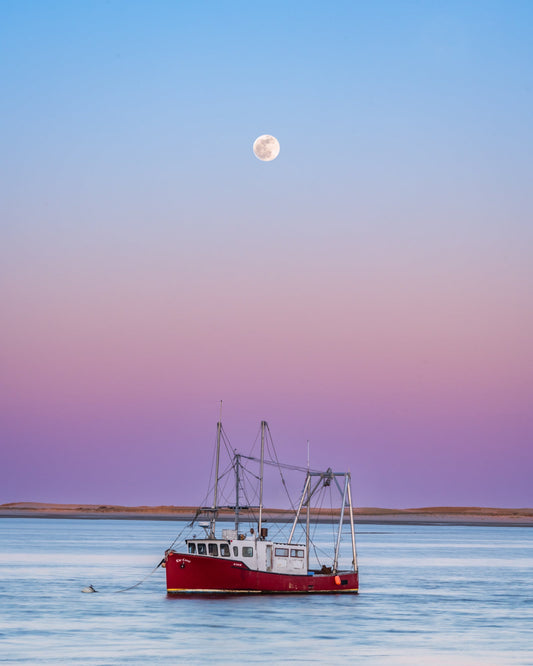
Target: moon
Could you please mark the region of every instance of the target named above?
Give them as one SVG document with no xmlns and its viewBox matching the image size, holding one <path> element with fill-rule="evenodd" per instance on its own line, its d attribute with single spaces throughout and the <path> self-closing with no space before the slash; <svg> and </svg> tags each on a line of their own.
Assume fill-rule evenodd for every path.
<svg viewBox="0 0 533 666">
<path fill-rule="evenodd" d="M 280 149 L 280 145 L 277 139 L 273 136 L 264 134 L 260 136 L 254 141 L 253 148 L 253 152 L 258 159 L 262 161 L 272 161 L 279 155 Z"/>
</svg>

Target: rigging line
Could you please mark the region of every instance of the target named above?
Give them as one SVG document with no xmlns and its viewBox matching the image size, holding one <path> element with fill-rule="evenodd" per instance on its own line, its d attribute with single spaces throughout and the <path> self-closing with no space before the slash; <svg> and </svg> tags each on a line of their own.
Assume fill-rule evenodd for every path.
<svg viewBox="0 0 533 666">
<path fill-rule="evenodd" d="M 283 475 L 281 466 L 278 458 L 277 453 L 271 434 L 269 427 L 267 423 L 267 429 L 269 437 L 267 440 L 267 447 L 270 449 L 268 442 L 270 440 L 276 461 L 281 480 L 286 493 L 290 504 L 293 511 L 297 510 L 296 509 L 293 502 L 289 492 Z"/>
<path fill-rule="evenodd" d="M 227 453 L 229 459 L 231 459 L 233 454 L 233 451 L 231 447 L 231 443 L 222 425 L 221 428 L 221 437 L 226 449 L 226 453 Z"/>
<path fill-rule="evenodd" d="M 209 489 L 205 499 L 204 504 L 206 502 L 208 497 L 212 494 L 214 490 L 214 486 L 224 477 L 224 475 L 228 474 L 231 467 L 225 471 L 221 476 L 219 473 L 218 479 L 213 479 L 213 468 L 214 468 L 217 450 L 217 445 L 218 435 L 220 434 L 220 437 L 225 446 L 228 457 L 231 457 L 228 449 L 229 443 L 229 439 L 226 433 L 223 428 L 221 420 L 219 420 L 220 426 L 220 433 L 218 431 L 218 423 L 217 426 L 217 433 L 215 436 L 215 441 L 212 460 L 211 461 L 211 466 L 208 485 Z M 221 402 L 221 411 L 222 409 L 222 400 Z"/>
<path fill-rule="evenodd" d="M 233 497 L 231 501 L 229 498 L 234 491 L 235 493 L 235 488 L 234 484 L 230 486 L 229 492 L 227 488 L 229 482 L 234 480 L 231 477 L 231 473 L 236 474 L 236 469 L 235 454 L 231 458 L 229 465 L 223 476 L 227 477 L 224 486 L 222 493 L 226 502 L 228 505 L 232 503 Z M 248 471 L 240 464 L 241 475 Z M 240 481 L 239 488 L 242 489 L 242 484 Z"/>
<path fill-rule="evenodd" d="M 176 537 L 167 550 L 171 550 L 172 548 L 181 537 L 182 536 L 186 529 L 190 529 L 193 527 L 194 523 L 201 512 L 202 511 L 198 508 L 192 520 L 185 525 Z"/>
<path fill-rule="evenodd" d="M 250 449 L 249 456 L 252 453 L 257 443 L 260 436 L 261 431 L 261 427 L 260 425 L 255 438 L 255 439 Z M 241 457 L 249 457 L 244 455 Z"/>
<path fill-rule="evenodd" d="M 315 555 L 320 564 L 319 552 L 324 558 L 328 558 L 332 555 L 328 551 L 318 546 L 315 541 L 315 535 L 318 529 L 318 519 L 313 526 L 313 532 L 310 536 L 310 543 L 312 544 Z M 322 508 L 324 502 L 325 494 L 324 487 L 318 493 L 317 502 L 318 514 Z"/>
<path fill-rule="evenodd" d="M 244 472 L 242 476 L 243 480 L 243 489 L 244 487 L 244 483 L 247 482 L 251 488 L 254 498 L 258 496 L 258 490 L 256 486 L 254 489 L 254 485 L 249 481 L 249 476 L 256 480 L 260 478 L 250 470 L 243 466 L 241 468 Z"/>
<path fill-rule="evenodd" d="M 333 492 L 331 484 L 329 488 L 330 508 L 330 513 L 333 513 Z M 331 527 L 332 539 L 331 543 L 334 544 L 336 540 L 336 532 L 334 523 L 331 523 Z M 342 533 L 342 524 L 341 526 L 341 535 Z M 339 519 L 340 521 L 340 516 Z"/>
<path fill-rule="evenodd" d="M 209 488 L 208 492 L 206 496 L 206 501 L 211 492 L 211 489 L 217 484 L 217 479 L 214 479 L 213 487 L 211 484 L 214 476 L 213 471 L 215 465 L 215 461 L 217 448 L 217 440 L 215 435 L 215 443 L 214 447 L 211 461 L 211 465 L 208 483 L 208 488 Z"/>
<path fill-rule="evenodd" d="M 287 524 L 273 523 L 271 524 L 276 527 L 278 527 L 277 528 L 276 532 L 272 534 L 271 539 L 271 540 L 275 541 L 278 536 L 283 533 L 286 532 L 287 526 Z"/>
<path fill-rule="evenodd" d="M 333 505 L 333 498 L 334 490 L 331 484 L 328 489 L 329 493 L 329 499 L 330 509 L 329 507 L 330 517 L 336 514 Z M 338 524 L 330 520 L 330 522 L 332 537 L 331 543 L 335 545 L 337 533 Z M 340 520 L 340 512 L 339 514 L 339 522 Z"/>
<path fill-rule="evenodd" d="M 243 467 L 240 469 L 244 469 L 247 473 L 250 476 L 257 480 L 261 479 L 260 478 L 260 476 L 255 474 L 250 470 Z"/>
<path fill-rule="evenodd" d="M 201 508 L 197 508 L 194 516 L 191 521 L 187 522 L 186 524 L 179 533 L 171 544 L 168 550 L 170 550 L 180 538 L 186 529 L 192 528 L 196 520 L 201 513 L 202 512 Z M 206 501 L 209 496 L 210 492 L 205 495 L 200 507 L 205 505 Z"/>
<path fill-rule="evenodd" d="M 319 549 L 314 540 L 310 538 L 309 541 L 311 547 L 312 547 L 314 554 L 314 556 L 320 567 L 322 563 L 320 555 L 321 554 L 324 558 L 328 556 L 326 552 L 321 549 Z M 319 553 L 320 550 L 320 554 Z"/>
<path fill-rule="evenodd" d="M 319 494 L 318 498 L 319 502 L 317 502 L 317 520 L 314 525 L 312 536 L 312 538 L 310 534 L 310 539 L 314 541 L 315 535 L 318 528 L 318 516 L 321 516 L 320 515 L 324 501 L 324 489 L 323 487 L 319 493 Z"/>
<path fill-rule="evenodd" d="M 315 535 L 318 528 L 318 520 L 314 525 L 312 537 L 310 534 L 310 542 L 313 547 L 313 550 L 317 561 L 321 564 L 319 553 L 325 558 L 331 557 L 331 553 L 330 553 L 324 549 L 317 546 L 314 540 Z M 325 498 L 325 491 L 323 487 L 319 492 L 317 506 L 319 514 L 323 506 Z"/>
<path fill-rule="evenodd" d="M 318 522 L 316 522 L 314 526 L 313 534 L 309 540 L 313 548 L 314 553 L 317 560 L 320 565 L 322 564 L 320 557 L 327 558 L 331 558 L 332 554 L 326 550 L 322 548 L 317 545 L 314 539 L 316 532 L 318 528 Z M 319 498 L 321 497 L 321 506 L 323 503 L 324 497 L 324 493 L 321 491 Z"/>
<path fill-rule="evenodd" d="M 252 476 L 257 480 L 259 480 L 259 475 L 257 475 L 250 469 L 241 463 L 241 469 L 247 473 L 251 476 Z M 240 456 L 241 458 L 245 457 L 244 458 L 258 462 L 260 462 L 259 459 L 251 458 L 248 457 L 241 454 Z"/>
<path fill-rule="evenodd" d="M 229 473 L 219 479 L 219 482 L 223 480 L 224 482 L 222 488 L 219 487 L 219 495 L 220 497 L 219 506 L 230 503 L 228 497 L 227 490 L 228 484 L 231 479 L 230 479 Z"/>
<path fill-rule="evenodd" d="M 241 488 L 248 507 L 252 507 L 252 502 L 250 502 L 248 493 L 245 484 L 244 486 L 245 479 L 243 474 Z M 249 517 L 251 514 L 251 519 L 242 522 L 257 522 L 257 517 L 253 509 L 249 508 Z M 244 467 L 243 469 L 248 472 Z"/>
<path fill-rule="evenodd" d="M 214 489 L 214 485 L 210 485 L 208 490 L 201 505 L 203 507 L 205 507 L 208 499 L 213 493 Z M 231 471 L 232 471 L 232 467 L 230 466 L 221 474 L 219 474 L 219 481 L 228 476 Z"/>
<path fill-rule="evenodd" d="M 307 467 L 304 467 L 282 463 L 271 460 L 265 459 L 264 462 L 265 465 L 278 466 L 282 468 L 294 471 L 307 472 L 308 470 Z M 260 459 L 254 457 L 241 454 L 241 458 L 242 457 L 255 462 L 260 462 Z M 320 473 L 319 470 L 312 469 L 308 471 L 311 471 L 313 473 Z"/>
<path fill-rule="evenodd" d="M 229 475 L 233 468 L 231 466 L 227 468 L 219 475 L 219 481 L 223 479 Z"/>
<path fill-rule="evenodd" d="M 241 489 L 242 487 L 243 494 L 248 505 L 248 506 L 252 506 L 257 497 L 257 490 L 251 490 L 252 494 L 250 496 L 250 489 L 246 486 L 247 478 L 243 474 Z"/>
<path fill-rule="evenodd" d="M 315 510 L 315 517 L 311 528 L 310 529 L 310 538 L 314 540 L 317 530 L 321 515 L 322 503 L 322 492 L 320 492 L 316 495 Z"/>
</svg>

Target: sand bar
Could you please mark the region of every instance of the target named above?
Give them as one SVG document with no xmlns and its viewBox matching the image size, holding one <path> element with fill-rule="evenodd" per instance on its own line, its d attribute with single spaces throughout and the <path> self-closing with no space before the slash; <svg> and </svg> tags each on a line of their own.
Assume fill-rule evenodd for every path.
<svg viewBox="0 0 533 666">
<path fill-rule="evenodd" d="M 527 508 L 445 507 L 433 507 L 402 509 L 367 508 L 354 508 L 356 524 L 441 524 L 464 525 L 519 526 L 533 527 L 533 509 Z M 0 517 L 59 518 L 169 520 L 192 520 L 196 514 L 196 507 L 176 506 L 118 506 L 114 505 L 58 504 L 31 502 L 19 502 L 0 505 Z M 263 509 L 263 518 L 265 522 L 290 522 L 293 516 L 292 512 L 278 509 Z M 313 517 L 322 522 L 331 522 L 332 514 L 330 510 L 312 511 Z M 230 510 L 220 509 L 219 520 L 231 521 L 234 513 Z M 244 522 L 247 518 L 247 510 L 241 510 L 241 518 Z"/>
</svg>

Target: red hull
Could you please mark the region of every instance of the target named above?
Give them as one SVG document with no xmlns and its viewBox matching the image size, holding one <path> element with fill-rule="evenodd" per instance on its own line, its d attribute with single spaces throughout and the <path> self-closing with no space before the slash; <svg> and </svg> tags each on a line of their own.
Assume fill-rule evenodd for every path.
<svg viewBox="0 0 533 666">
<path fill-rule="evenodd" d="M 341 572 L 337 575 L 327 574 L 302 575 L 284 574 L 251 570 L 243 562 L 213 557 L 170 552 L 166 561 L 167 593 L 183 593 L 187 592 L 206 593 L 358 593 L 358 572 Z"/>
</svg>

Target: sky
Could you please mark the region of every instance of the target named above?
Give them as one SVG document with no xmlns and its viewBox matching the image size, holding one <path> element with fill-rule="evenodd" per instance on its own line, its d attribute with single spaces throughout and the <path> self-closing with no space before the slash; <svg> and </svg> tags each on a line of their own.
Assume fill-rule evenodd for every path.
<svg viewBox="0 0 533 666">
<path fill-rule="evenodd" d="M 351 471 L 355 505 L 380 507 L 461 506 L 532 507 L 533 469 L 533 4 L 528 1 L 299 1 L 239 2 L 3 0 L 0 4 L 0 170 L 0 501 L 197 505 L 208 489 L 220 400 L 224 427 L 233 448 L 249 452 L 262 419 L 267 420 L 280 460 L 305 466 L 309 441 L 311 467 Z M 282 149 L 276 161 L 260 162 L 252 153 L 253 140 L 262 133 L 276 135 Z"/>
</svg>

